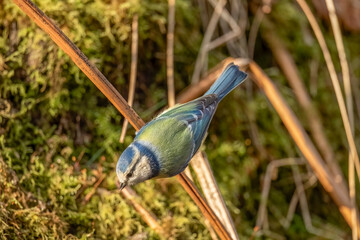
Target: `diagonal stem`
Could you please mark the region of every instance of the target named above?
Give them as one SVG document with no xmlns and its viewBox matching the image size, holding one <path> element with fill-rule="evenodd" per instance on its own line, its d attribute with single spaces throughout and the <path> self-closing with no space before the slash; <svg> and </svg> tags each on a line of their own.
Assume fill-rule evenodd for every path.
<svg viewBox="0 0 360 240">
<path fill-rule="evenodd" d="M 138 115 L 127 103 L 123 97 L 120 94 L 97 68 L 89 62 L 88 58 L 85 56 L 75 44 L 71 42 L 69 38 L 30 0 L 13 0 L 15 4 L 17 4 L 21 10 L 25 13 L 41 28 L 50 35 L 51 39 L 61 48 L 84 73 L 121 113 L 125 117 L 126 117 L 137 131 L 146 124 Z M 177 179 L 195 202 L 205 216 L 209 221 L 221 239 L 232 239 L 228 233 L 217 217 L 201 195 L 199 191 L 189 178 L 182 173 L 177 175 Z"/>
</svg>

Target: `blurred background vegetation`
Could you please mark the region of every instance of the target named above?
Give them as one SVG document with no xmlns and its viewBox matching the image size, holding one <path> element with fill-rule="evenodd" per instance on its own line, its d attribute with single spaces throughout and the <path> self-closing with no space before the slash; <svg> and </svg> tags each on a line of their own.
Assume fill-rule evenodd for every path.
<svg viewBox="0 0 360 240">
<path fill-rule="evenodd" d="M 123 117 L 70 59 L 67 55 L 10 0 L 0 0 L 0 235 L 2 239 L 37 239 L 41 238 L 82 239 L 162 239 L 143 220 L 117 189 L 115 167 L 119 155 L 132 140 L 135 132 L 130 128 L 123 144 L 119 143 Z M 102 72 L 123 96 L 127 96 L 131 57 L 131 22 L 135 13 L 139 18 L 139 42 L 137 78 L 134 108 L 144 120 L 149 121 L 167 104 L 166 57 L 167 1 L 69 0 L 36 0 L 35 4 L 47 14 Z M 265 95 L 255 86 L 242 85 L 221 103 L 211 125 L 204 147 L 224 198 L 228 206 L 241 240 L 252 236 L 256 222 L 264 176 L 270 160 L 302 156 Z M 293 58 L 316 107 L 322 116 L 325 131 L 343 172 L 347 175 L 347 144 L 336 100 L 320 49 L 305 16 L 294 1 L 279 0 L 272 3 L 265 20 L 273 25 L 271 32 L 279 37 Z M 172 239 L 211 239 L 208 228 L 204 224 L 204 217 L 175 178 L 148 181 L 134 187 L 139 197 L 139 202 L 155 214 L 163 228 Z M 177 0 L 174 55 L 176 94 L 189 85 L 206 27 L 203 23 L 198 1 Z M 299 206 L 288 229 L 284 229 L 276 216 L 286 214 L 295 187 L 290 166 L 279 169 L 274 176 L 268 200 L 269 211 L 268 224 L 273 234 L 265 238 L 307 239 L 316 236 L 306 230 Z M 344 238 L 351 236 L 351 230 L 343 219 L 336 206 L 318 182 L 305 191 L 313 224 L 321 229 L 328 226 Z M 292 90 L 273 58 L 272 53 L 261 34 L 269 29 L 261 26 L 255 44 L 254 59 L 274 81 L 301 121 L 304 116 Z M 360 35 L 344 23 L 345 29 L 343 35 L 354 87 L 359 90 L 360 64 Z M 254 17 L 252 9 L 261 6 L 261 1 L 241 1 L 247 11 L 238 19 L 246 19 L 244 39 L 248 36 Z M 208 69 L 233 54 L 225 44 L 209 52 Z M 318 15 L 331 52 L 337 56 L 330 25 L 317 9 L 313 9 Z M 302 175 L 308 174 L 308 166 L 301 166 Z M 223 30 L 217 26 L 214 35 L 220 35 Z M 356 107 L 356 121 L 359 121 L 359 109 Z M 259 144 L 264 152 L 259 153 Z M 355 134 L 360 129 L 356 125 Z M 100 185 L 93 187 L 100 180 Z"/>
</svg>

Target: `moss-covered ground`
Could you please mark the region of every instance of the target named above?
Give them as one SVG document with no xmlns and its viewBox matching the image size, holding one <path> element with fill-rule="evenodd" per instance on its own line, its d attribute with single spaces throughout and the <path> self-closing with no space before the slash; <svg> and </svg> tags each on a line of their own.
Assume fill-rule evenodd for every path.
<svg viewBox="0 0 360 240">
<path fill-rule="evenodd" d="M 0 239 L 83 239 L 161 239 L 117 191 L 115 167 L 119 155 L 133 139 L 134 130 L 130 127 L 124 144 L 119 143 L 123 118 L 111 104 L 77 67 L 63 51 L 10 0 L 0 0 Z M 53 0 L 37 0 L 36 4 L 61 27 L 64 32 L 104 74 L 123 96 L 127 96 L 131 57 L 130 52 L 132 15 L 139 14 L 139 40 L 138 75 L 134 108 L 147 122 L 166 105 L 166 66 L 165 62 L 166 42 L 167 1 Z M 299 152 L 275 111 L 262 92 L 254 86 L 250 95 L 241 87 L 229 95 L 219 107 L 209 131 L 204 147 L 225 200 L 228 205 L 241 239 L 248 239 L 253 232 L 260 200 L 262 182 L 269 160 L 300 156 Z M 312 35 L 306 19 L 294 3 L 282 0 L 275 3 L 270 18 L 293 57 L 308 87 L 311 59 L 319 64 L 317 83 L 317 91 L 312 97 L 324 120 L 324 126 L 341 167 L 347 173 L 347 146 L 343 127 L 321 51 Z M 204 223 L 204 217 L 175 178 L 162 180 L 151 180 L 134 187 L 143 205 L 157 215 L 162 226 L 173 239 L 210 239 L 210 234 Z M 175 85 L 177 93 L 190 84 L 191 76 L 204 33 L 196 1 L 176 0 L 175 58 Z M 269 222 L 271 230 L 289 239 L 305 239 L 315 236 L 306 231 L 299 207 L 288 230 L 283 229 L 276 219 L 276 211 L 285 216 L 294 188 L 290 167 L 279 170 L 271 189 L 269 199 Z M 318 183 L 306 192 L 314 226 L 329 224 L 349 235 L 350 230 L 332 201 Z M 255 59 L 275 82 L 300 119 L 304 120 L 292 91 L 273 59 L 271 53 L 262 39 L 260 31 L 255 50 Z M 360 77 L 359 35 L 344 32 L 345 44 L 355 79 Z M 229 55 L 225 46 L 210 52 L 209 61 L 210 68 Z M 267 158 L 262 158 L 251 139 L 251 119 L 258 129 L 257 140 L 267 152 Z M 335 45 L 329 29 L 323 28 L 330 47 L 336 58 Z M 94 184 L 101 176 L 106 176 L 93 194 Z M 306 167 L 301 167 L 301 172 L 306 172 Z"/>
</svg>

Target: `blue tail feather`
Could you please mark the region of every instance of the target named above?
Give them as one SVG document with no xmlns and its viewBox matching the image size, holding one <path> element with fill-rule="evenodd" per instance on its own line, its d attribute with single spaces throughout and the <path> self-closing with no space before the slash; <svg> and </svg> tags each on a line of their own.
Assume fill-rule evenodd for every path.
<svg viewBox="0 0 360 240">
<path fill-rule="evenodd" d="M 213 94 L 215 93 L 219 98 L 220 101 L 223 98 L 231 91 L 246 79 L 247 75 L 247 74 L 239 70 L 237 66 L 232 63 L 230 63 L 226 68 L 221 75 L 210 88 L 204 95 Z"/>
</svg>

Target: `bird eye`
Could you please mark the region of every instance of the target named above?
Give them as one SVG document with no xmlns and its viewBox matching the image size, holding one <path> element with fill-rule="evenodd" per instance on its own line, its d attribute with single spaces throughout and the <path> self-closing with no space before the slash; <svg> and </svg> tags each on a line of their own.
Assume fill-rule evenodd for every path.
<svg viewBox="0 0 360 240">
<path fill-rule="evenodd" d="M 133 176 L 133 172 L 129 172 L 131 173 L 127 173 L 129 174 L 126 176 L 131 177 Z"/>
</svg>

